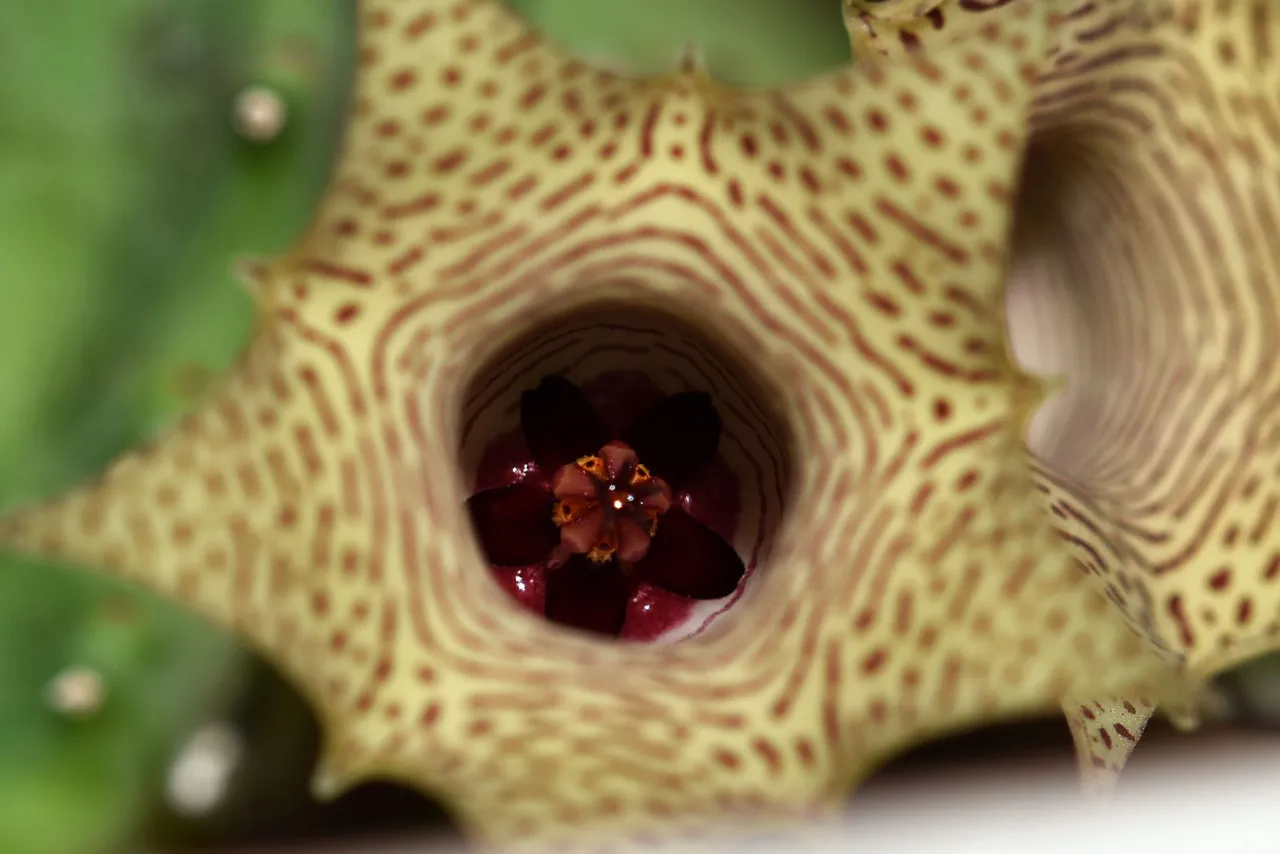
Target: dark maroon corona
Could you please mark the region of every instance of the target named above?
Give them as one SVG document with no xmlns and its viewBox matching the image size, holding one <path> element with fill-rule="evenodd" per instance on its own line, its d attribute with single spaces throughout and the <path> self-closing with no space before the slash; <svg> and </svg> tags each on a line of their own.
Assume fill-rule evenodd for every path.
<svg viewBox="0 0 1280 854">
<path fill-rule="evenodd" d="M 521 396 L 521 430 L 531 458 L 507 469 L 518 474 L 514 482 L 479 491 L 467 503 L 486 558 L 516 600 L 556 622 L 607 635 L 658 636 L 681 622 L 693 600 L 717 599 L 733 594 L 746 571 L 742 559 L 722 536 L 689 514 L 686 487 L 714 458 L 721 429 L 720 419 L 708 395 L 689 391 L 659 399 L 615 438 L 580 389 L 562 377 L 550 376 Z M 642 603 L 631 631 L 624 632 L 629 604 Z M 660 629 L 640 630 L 640 623 Z"/>
</svg>

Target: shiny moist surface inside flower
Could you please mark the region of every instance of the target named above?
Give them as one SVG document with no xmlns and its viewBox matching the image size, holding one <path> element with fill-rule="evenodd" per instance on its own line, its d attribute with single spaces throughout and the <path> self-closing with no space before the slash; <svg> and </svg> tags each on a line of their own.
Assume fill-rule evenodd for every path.
<svg viewBox="0 0 1280 854">
<path fill-rule="evenodd" d="M 468 509 L 483 551 L 499 581 L 520 603 L 559 624 L 603 635 L 654 640 L 684 621 L 695 601 L 721 599 L 735 593 L 747 569 L 728 539 L 736 511 L 737 492 L 713 475 L 722 426 L 709 394 L 689 391 L 662 397 L 649 386 L 620 374 L 595 385 L 600 411 L 576 384 L 553 374 L 520 395 L 520 434 L 508 441 L 507 454 L 496 448 L 506 483 L 482 488 L 468 500 Z M 620 429 L 619 415 L 645 397 L 653 400 Z M 733 509 L 717 515 L 718 503 Z"/>
</svg>

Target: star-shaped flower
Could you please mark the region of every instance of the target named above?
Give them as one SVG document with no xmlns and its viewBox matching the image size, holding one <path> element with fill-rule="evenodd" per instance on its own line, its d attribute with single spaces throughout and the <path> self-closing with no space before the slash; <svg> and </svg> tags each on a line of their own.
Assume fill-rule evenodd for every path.
<svg viewBox="0 0 1280 854">
<path fill-rule="evenodd" d="M 1277 292 L 1267 224 L 1278 218 L 1269 181 L 1277 157 L 1267 4 L 1147 4 L 1129 0 L 847 1 L 856 41 L 871 32 L 890 55 L 791 88 L 728 92 L 690 69 L 656 81 L 627 80 L 566 57 L 493 0 L 361 2 L 361 67 L 344 154 L 313 227 L 292 252 L 255 271 L 261 326 L 238 366 L 196 413 L 89 484 L 0 522 L 5 543 L 115 571 L 178 598 L 266 650 L 314 701 L 329 730 L 329 757 L 319 780 L 328 790 L 379 773 L 443 794 L 479 838 L 561 840 L 600 830 L 639 835 L 735 811 L 755 819 L 839 807 L 849 785 L 886 756 L 941 731 L 1067 703 L 1086 769 L 1111 774 L 1157 701 L 1275 643 L 1269 616 L 1280 604 L 1274 533 L 1273 319 Z M 724 420 L 723 456 L 743 485 L 738 547 L 749 540 L 759 561 L 732 613 L 679 644 L 625 644 L 566 630 L 521 609 L 493 581 L 465 505 L 486 444 L 517 427 L 519 394 L 548 374 L 582 382 L 639 356 L 664 392 L 701 387 Z M 1028 370 L 1069 376 L 1067 391 L 1031 420 L 1045 387 L 1014 365 L 1012 347 Z M 920 5 L 925 17 L 903 25 L 892 17 Z"/>
</svg>

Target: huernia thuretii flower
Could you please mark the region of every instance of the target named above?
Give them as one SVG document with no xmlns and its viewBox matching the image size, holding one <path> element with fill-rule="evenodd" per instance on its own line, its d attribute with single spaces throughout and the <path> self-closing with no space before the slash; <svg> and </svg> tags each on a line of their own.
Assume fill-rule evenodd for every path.
<svg viewBox="0 0 1280 854">
<path fill-rule="evenodd" d="M 1208 676 L 1274 646 L 1277 606 L 1275 364 L 1276 259 L 1272 257 L 1280 119 L 1274 100 L 1280 19 L 1269 0 L 844 0 L 858 64 L 797 86 L 753 93 L 722 88 L 692 67 L 656 80 L 629 80 L 570 59 L 494 0 L 369 0 L 361 3 L 360 72 L 343 157 L 313 226 L 292 252 L 253 271 L 262 322 L 238 366 L 195 414 L 88 485 L 0 522 L 8 545 L 103 567 L 172 595 L 264 648 L 317 705 L 331 739 L 320 781 L 330 788 L 388 774 L 444 796 L 477 838 L 552 840 L 683 827 L 731 811 L 764 818 L 834 808 L 877 761 L 939 732 L 1064 704 L 1090 785 L 1108 784 L 1158 703 L 1191 723 L 1196 692 Z M 659 396 L 699 395 L 722 423 L 715 453 L 735 520 L 714 533 L 736 556 L 672 633 L 626 634 L 632 587 L 606 611 L 530 605 L 494 582 L 495 517 L 472 512 L 494 448 L 521 429 L 521 397 L 551 376 L 580 390 L 625 371 L 642 373 Z M 713 526 L 678 507 L 679 492 L 626 438 L 601 433 L 550 472 L 530 514 L 510 517 L 548 547 L 528 555 L 577 586 L 630 584 L 663 541 L 664 524 Z M 603 516 L 599 483 L 647 503 L 638 515 Z"/>
</svg>

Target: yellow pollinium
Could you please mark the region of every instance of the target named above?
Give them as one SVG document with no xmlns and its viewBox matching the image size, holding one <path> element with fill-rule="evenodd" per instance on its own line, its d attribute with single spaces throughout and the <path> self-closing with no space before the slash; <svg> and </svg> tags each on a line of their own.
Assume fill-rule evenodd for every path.
<svg viewBox="0 0 1280 854">
<path fill-rule="evenodd" d="M 330 751 L 319 781 L 328 792 L 378 774 L 442 795 L 479 839 L 550 842 L 682 830 L 734 811 L 760 820 L 838 808 L 854 782 L 890 755 L 937 733 L 1065 704 L 1091 785 L 1107 784 L 1159 703 L 1193 720 L 1195 693 L 1206 676 L 1276 645 L 1280 555 L 1271 521 L 1280 505 L 1276 232 L 1280 18 L 1269 0 L 956 0 L 843 3 L 859 63 L 800 85 L 769 91 L 728 91 L 691 69 L 658 81 L 630 80 L 576 63 L 493 0 L 361 1 L 360 70 L 343 156 L 310 231 L 288 255 L 254 265 L 262 323 L 242 359 L 191 416 L 87 485 L 0 520 L 5 545 L 100 567 L 175 597 L 263 648 L 311 698 L 326 724 Z M 658 310 L 707 331 L 761 381 L 798 447 L 760 566 L 732 613 L 680 644 L 616 644 L 560 629 L 519 611 L 490 580 L 463 510 L 468 431 L 502 417 L 470 389 L 477 370 L 533 328 L 603 304 Z M 584 326 L 567 346 L 603 353 L 630 332 L 626 314 L 608 328 Z M 1042 412 L 1043 383 L 1014 365 L 1062 380 Z"/>
</svg>

